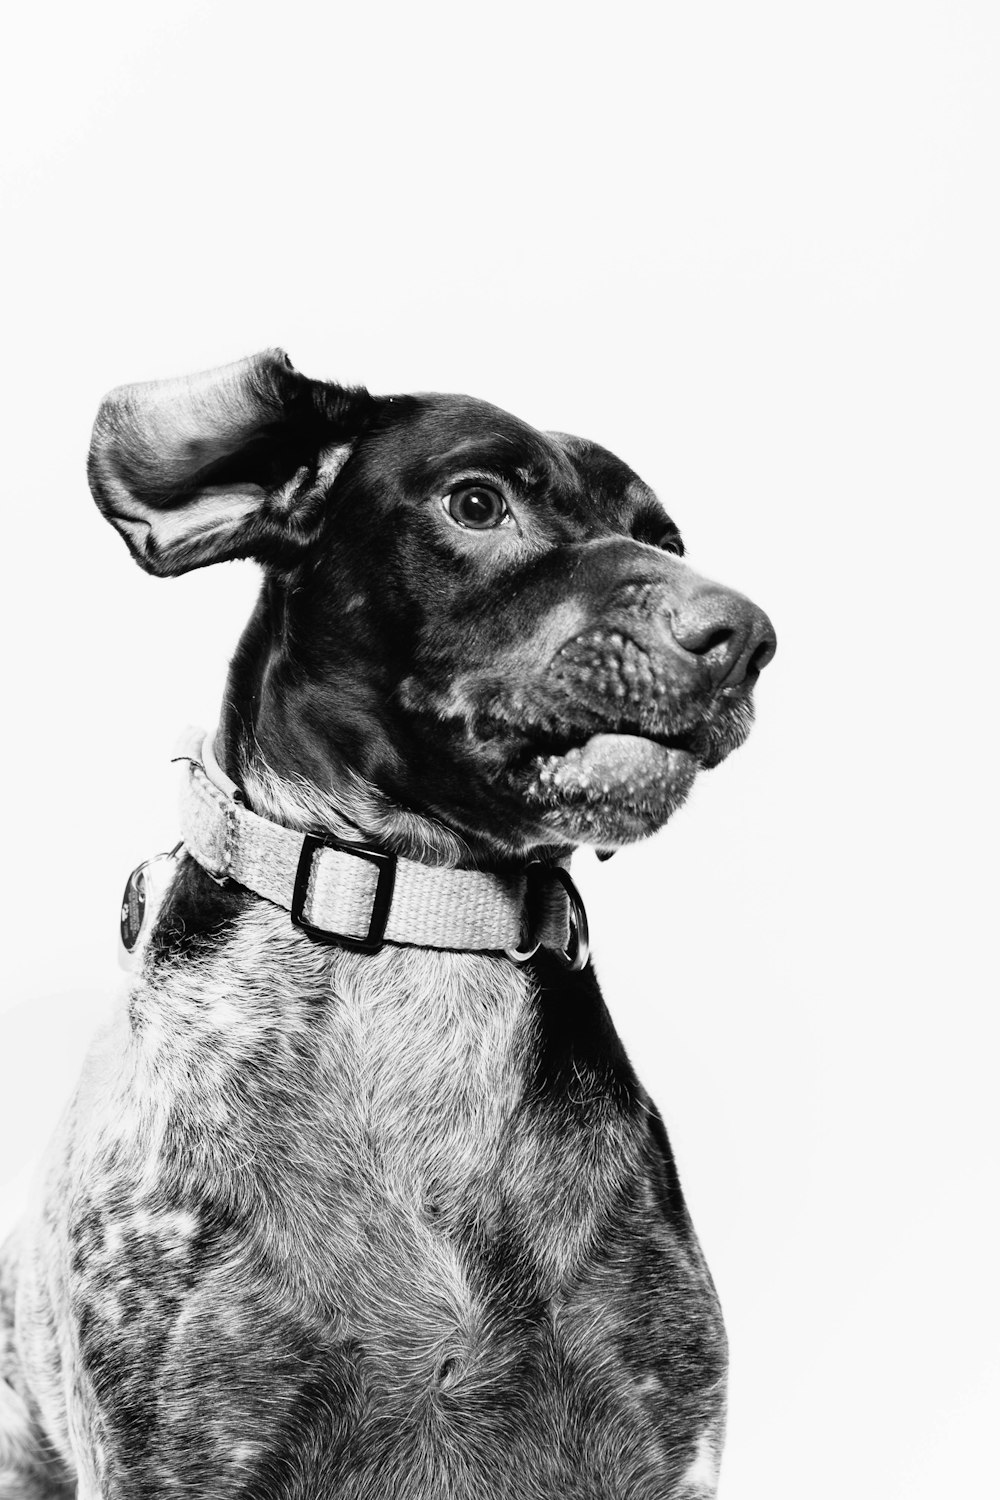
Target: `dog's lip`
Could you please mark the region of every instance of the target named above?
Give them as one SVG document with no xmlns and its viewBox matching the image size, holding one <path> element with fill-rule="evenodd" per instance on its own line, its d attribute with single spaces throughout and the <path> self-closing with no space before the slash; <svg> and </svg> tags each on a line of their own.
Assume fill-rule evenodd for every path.
<svg viewBox="0 0 1000 1500">
<path fill-rule="evenodd" d="M 628 731 L 600 731 L 564 750 L 537 752 L 531 760 L 529 793 L 546 801 L 565 798 L 604 799 L 616 796 L 635 804 L 654 803 L 690 786 L 700 766 L 694 750 L 682 742 L 684 736 L 654 736 Z"/>
<path fill-rule="evenodd" d="M 641 741 L 697 759 L 699 752 L 695 731 L 691 729 L 669 731 L 650 729 L 629 722 L 582 730 L 542 733 L 533 736 L 526 758 L 532 764 L 545 760 L 563 759 L 572 762 L 584 756 L 589 747 L 594 747 L 599 743 L 621 742 L 623 748 Z"/>
</svg>

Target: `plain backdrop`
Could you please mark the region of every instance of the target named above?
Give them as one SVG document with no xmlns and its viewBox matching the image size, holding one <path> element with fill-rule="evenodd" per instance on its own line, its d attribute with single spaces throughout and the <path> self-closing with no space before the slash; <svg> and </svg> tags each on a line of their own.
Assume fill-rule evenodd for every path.
<svg viewBox="0 0 1000 1500">
<path fill-rule="evenodd" d="M 171 745 L 184 724 L 213 722 L 226 663 L 258 583 L 249 563 L 159 582 L 142 574 L 91 504 L 83 473 L 90 424 L 103 391 L 123 381 L 186 373 L 279 343 L 305 373 L 395 390 L 469 390 L 543 427 L 584 433 L 618 452 L 656 488 L 683 530 L 694 566 L 751 594 L 775 620 L 780 648 L 758 691 L 758 724 L 746 747 L 706 778 L 665 832 L 603 865 L 579 860 L 605 995 L 634 1061 L 665 1113 L 692 1211 L 721 1292 L 733 1346 L 730 1433 L 721 1492 L 726 1500 L 983 1495 L 996 1483 L 997 1351 L 995 781 L 1000 14 L 994 5 L 902 3 L 421 4 L 64 3 L 8 19 L 4 86 L 3 585 L 3 990 L 0 1014 L 0 1228 L 15 1217 L 93 1029 L 116 991 L 115 930 L 121 887 L 133 864 L 176 841 Z"/>
</svg>

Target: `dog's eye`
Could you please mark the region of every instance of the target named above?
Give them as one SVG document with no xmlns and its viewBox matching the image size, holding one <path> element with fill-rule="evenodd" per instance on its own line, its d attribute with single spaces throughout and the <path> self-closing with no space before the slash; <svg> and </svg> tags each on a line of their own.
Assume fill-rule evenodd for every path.
<svg viewBox="0 0 1000 1500">
<path fill-rule="evenodd" d="M 505 501 L 497 490 L 482 484 L 467 484 L 456 489 L 444 498 L 449 515 L 458 525 L 470 529 L 484 530 L 494 528 L 502 524 L 509 514 Z"/>
<path fill-rule="evenodd" d="M 677 528 L 669 527 L 660 537 L 657 543 L 660 549 L 678 556 L 684 556 L 684 546 Z"/>
</svg>

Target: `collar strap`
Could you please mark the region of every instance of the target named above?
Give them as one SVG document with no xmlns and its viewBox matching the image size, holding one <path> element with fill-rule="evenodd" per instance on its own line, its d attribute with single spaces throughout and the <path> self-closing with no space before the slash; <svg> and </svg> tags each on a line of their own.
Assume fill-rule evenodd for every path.
<svg viewBox="0 0 1000 1500">
<path fill-rule="evenodd" d="M 251 812 L 240 791 L 215 762 L 211 740 L 202 729 L 187 730 L 172 759 L 187 762 L 181 793 L 181 833 L 186 850 L 217 882 L 233 882 L 290 911 L 292 922 L 313 938 L 371 954 L 385 942 L 464 951 L 502 951 L 517 961 L 525 961 L 540 946 L 552 948 L 568 968 L 583 969 L 589 952 L 584 907 L 566 866 L 533 863 L 511 878 L 488 872 L 432 867 L 359 844 L 289 829 Z"/>
</svg>

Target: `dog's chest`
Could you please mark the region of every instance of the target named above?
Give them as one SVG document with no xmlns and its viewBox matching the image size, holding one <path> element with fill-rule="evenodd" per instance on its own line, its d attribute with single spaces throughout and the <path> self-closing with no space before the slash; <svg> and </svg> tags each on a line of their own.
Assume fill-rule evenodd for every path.
<svg viewBox="0 0 1000 1500">
<path fill-rule="evenodd" d="M 222 1462 L 233 1495 L 256 1472 L 271 1474 L 269 1496 L 319 1497 L 335 1479 L 339 1494 L 365 1494 L 363 1474 L 398 1472 L 400 1495 L 514 1494 L 529 1469 L 537 1494 L 572 1493 L 547 1465 L 611 1471 L 627 1449 L 634 1472 L 660 1483 L 666 1471 L 663 1424 L 678 1419 L 686 1441 L 693 1397 L 717 1374 L 715 1304 L 698 1254 L 651 1194 L 634 1114 L 583 1060 L 571 1064 L 569 1087 L 554 1090 L 541 1076 L 542 1024 L 538 998 L 525 972 L 493 958 L 385 951 L 374 960 L 313 947 L 258 908 L 201 964 L 156 972 L 136 992 L 120 1097 L 76 1164 L 72 1295 L 83 1323 L 82 1358 L 106 1403 L 110 1460 L 122 1469 L 136 1440 L 160 1467 Z M 127 1416 L 152 1388 L 173 1421 L 137 1440 Z M 590 1432 L 596 1400 L 605 1431 Z"/>
<path fill-rule="evenodd" d="M 224 951 L 202 966 L 171 977 L 167 994 L 153 986 L 133 999 L 140 1065 L 166 1089 L 140 1089 L 143 1106 L 161 1121 L 157 1132 L 166 1176 L 176 1171 L 170 1120 L 212 1149 L 197 1173 L 222 1193 L 236 1185 L 236 1200 L 261 1199 L 252 1221 L 269 1249 L 311 1290 L 337 1277 L 363 1244 L 371 1256 L 389 1238 L 397 1255 L 404 1240 L 448 1239 L 468 1214 L 480 1220 L 485 1198 L 531 1195 L 521 1160 L 528 1122 L 537 1019 L 528 977 L 515 966 L 489 956 L 386 948 L 378 956 L 360 956 L 310 944 L 259 908 L 245 918 Z"/>
</svg>

